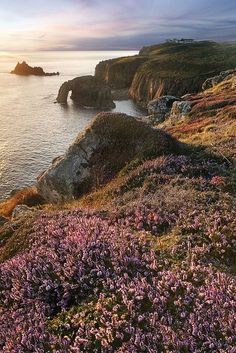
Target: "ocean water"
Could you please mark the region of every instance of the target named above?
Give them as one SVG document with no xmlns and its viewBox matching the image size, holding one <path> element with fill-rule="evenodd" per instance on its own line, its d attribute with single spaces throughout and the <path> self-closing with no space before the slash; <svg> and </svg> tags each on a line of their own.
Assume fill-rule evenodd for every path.
<svg viewBox="0 0 236 353">
<path fill-rule="evenodd" d="M 46 169 L 53 159 L 64 152 L 80 131 L 84 129 L 98 111 L 90 109 L 81 109 L 70 101 L 67 107 L 54 103 L 60 86 L 65 81 L 81 75 L 93 74 L 96 65 L 100 60 L 136 54 L 136 52 L 113 51 L 95 52 L 89 52 L 51 52 L 29 53 L 0 53 L 0 199 L 7 197 L 13 189 L 29 186 L 34 184 L 37 176 Z M 46 72 L 60 71 L 61 75 L 50 77 L 23 77 L 9 74 L 18 61 L 26 60 L 32 66 L 42 66 Z M 112 110 L 139 116 L 144 115 L 134 104 L 131 100 L 116 102 L 116 108 Z"/>
</svg>

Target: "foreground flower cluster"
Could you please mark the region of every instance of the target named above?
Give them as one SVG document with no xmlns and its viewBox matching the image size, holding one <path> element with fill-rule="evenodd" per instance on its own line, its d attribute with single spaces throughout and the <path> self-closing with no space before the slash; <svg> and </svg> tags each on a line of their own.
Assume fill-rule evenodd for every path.
<svg viewBox="0 0 236 353">
<path fill-rule="evenodd" d="M 50 215 L 44 215 L 35 223 L 34 232 L 31 236 L 29 250 L 0 265 L 0 352 L 16 353 L 35 352 L 39 353 L 50 352 L 64 353 L 69 352 L 117 352 L 122 353 L 155 352 L 221 352 L 235 352 L 236 340 L 236 281 L 232 276 L 214 268 L 199 257 L 199 245 L 190 252 L 187 244 L 189 256 L 178 266 L 172 264 L 170 259 L 162 257 L 160 252 L 152 245 L 159 225 L 166 221 L 170 224 L 182 221 L 182 215 L 169 217 L 144 206 L 130 212 L 117 219 L 80 211 L 66 211 Z M 223 233 L 216 219 L 207 236 L 210 240 L 215 227 L 218 233 Z M 152 235 L 149 240 L 148 231 Z"/>
</svg>

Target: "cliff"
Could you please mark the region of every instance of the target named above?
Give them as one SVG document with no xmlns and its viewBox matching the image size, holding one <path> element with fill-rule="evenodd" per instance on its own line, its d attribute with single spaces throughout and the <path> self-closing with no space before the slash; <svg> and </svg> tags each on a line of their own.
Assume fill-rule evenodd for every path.
<svg viewBox="0 0 236 353">
<path fill-rule="evenodd" d="M 43 69 L 40 67 L 32 67 L 28 65 L 24 60 L 22 63 L 20 63 L 18 62 L 14 70 L 11 71 L 11 74 L 13 74 L 25 76 L 33 75 L 38 76 L 52 76 L 59 75 L 59 72 L 49 73 L 45 73 Z"/>
<path fill-rule="evenodd" d="M 118 88 L 130 86 L 129 93 L 132 98 L 141 106 L 146 107 L 147 103 L 154 98 L 163 95 L 173 95 L 179 97 L 190 92 L 194 93 L 199 91 L 203 83 L 208 77 L 213 76 L 224 70 L 230 69 L 236 66 L 236 45 L 226 44 L 220 44 L 205 41 L 203 42 L 194 42 L 190 44 L 183 44 L 167 43 L 143 48 L 137 56 L 112 60 L 100 63 L 96 69 L 96 75 L 106 81 L 113 87 Z"/>
<path fill-rule="evenodd" d="M 179 97 L 190 92 L 199 92 L 203 83 L 209 76 L 214 75 L 224 70 L 230 69 L 236 65 L 236 45 L 221 45 L 210 42 L 197 42 L 192 44 L 166 44 L 151 48 L 149 52 L 150 60 L 137 70 L 134 79 L 130 88 L 130 96 L 141 105 L 145 106 L 147 102 L 155 97 L 167 94 L 174 95 Z M 147 53 L 147 48 L 140 53 Z"/>
<path fill-rule="evenodd" d="M 95 77 L 99 78 L 107 82 L 111 87 L 116 89 L 129 88 L 133 80 L 135 74 L 137 70 L 147 59 L 147 57 L 135 56 L 133 57 L 127 57 L 103 61 L 98 64 L 95 69 Z"/>
</svg>

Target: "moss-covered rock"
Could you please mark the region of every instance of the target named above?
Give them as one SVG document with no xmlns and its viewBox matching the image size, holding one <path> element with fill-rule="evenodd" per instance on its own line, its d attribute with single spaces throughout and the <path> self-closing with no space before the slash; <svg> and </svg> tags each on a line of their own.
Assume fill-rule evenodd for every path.
<svg viewBox="0 0 236 353">
<path fill-rule="evenodd" d="M 68 150 L 65 155 L 56 159 L 51 166 L 38 179 L 38 191 L 45 199 L 51 202 L 59 202 L 75 198 L 95 187 L 97 187 L 106 183 L 113 178 L 115 174 L 129 162 L 136 158 L 145 158 L 160 155 L 178 152 L 180 145 L 174 138 L 160 130 L 154 129 L 143 122 L 125 114 L 113 113 L 100 113 L 95 118 L 91 125 L 86 129 L 84 133 L 80 134 Z"/>
</svg>

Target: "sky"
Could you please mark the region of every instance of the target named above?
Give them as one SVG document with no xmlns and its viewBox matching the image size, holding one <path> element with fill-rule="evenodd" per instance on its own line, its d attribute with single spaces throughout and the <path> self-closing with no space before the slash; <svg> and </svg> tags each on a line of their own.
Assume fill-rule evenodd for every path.
<svg viewBox="0 0 236 353">
<path fill-rule="evenodd" d="M 51 50 L 94 50 L 137 49 L 145 45 L 155 44 L 174 37 L 181 38 L 208 39 L 218 41 L 236 41 L 236 0 L 0 0 L 0 51 L 28 51 Z"/>
</svg>

